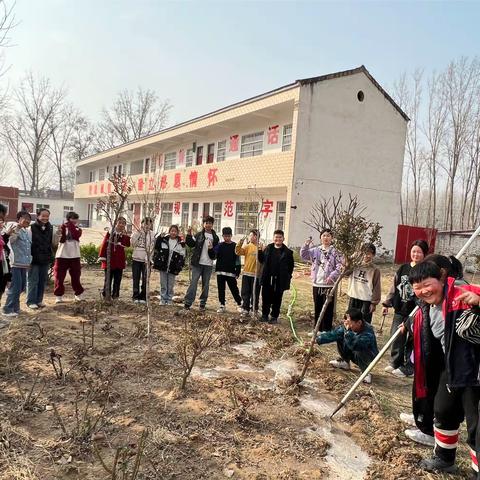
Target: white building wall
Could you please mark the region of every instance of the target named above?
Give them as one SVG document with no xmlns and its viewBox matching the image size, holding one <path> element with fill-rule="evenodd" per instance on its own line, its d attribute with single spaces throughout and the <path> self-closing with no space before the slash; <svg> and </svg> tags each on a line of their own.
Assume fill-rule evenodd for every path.
<svg viewBox="0 0 480 480">
<path fill-rule="evenodd" d="M 74 200 L 72 199 L 43 198 L 28 196 L 19 196 L 18 203 L 18 207 L 20 211 L 23 204 L 33 204 L 32 212 L 30 213 L 36 214 L 37 209 L 42 205 L 46 205 L 50 212 L 50 223 L 53 225 L 60 225 L 65 220 L 66 208 L 64 207 L 74 208 Z"/>
<path fill-rule="evenodd" d="M 294 172 L 292 191 L 289 232 L 289 245 L 300 246 L 310 234 L 317 240 L 318 234 L 304 224 L 315 201 L 337 195 L 341 191 L 344 196 L 357 195 L 361 203 L 367 207 L 366 213 L 370 219 L 382 225 L 382 241 L 386 249 L 395 249 L 396 231 L 400 216 L 400 196 L 406 128 L 406 121 L 393 106 L 363 73 L 341 78 L 336 78 L 302 86 L 300 92 Z M 359 102 L 356 94 L 361 90 L 364 94 L 364 102 Z"/>
</svg>

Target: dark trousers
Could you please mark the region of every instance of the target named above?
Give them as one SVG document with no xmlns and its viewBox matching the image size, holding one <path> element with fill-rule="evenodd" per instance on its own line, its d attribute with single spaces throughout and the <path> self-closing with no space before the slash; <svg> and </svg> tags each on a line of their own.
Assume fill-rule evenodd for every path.
<svg viewBox="0 0 480 480">
<path fill-rule="evenodd" d="M 370 301 L 366 301 L 354 298 L 350 298 L 349 301 L 349 308 L 355 308 L 361 310 L 363 317 L 363 318 L 367 323 L 371 324 L 373 315 L 370 311 L 371 302 Z"/>
<path fill-rule="evenodd" d="M 371 352 L 364 350 L 360 351 L 356 351 L 352 350 L 346 346 L 344 340 L 337 340 L 337 347 L 340 357 L 344 360 L 348 362 L 352 361 L 355 364 L 360 368 L 362 372 L 368 367 L 375 357 Z"/>
<path fill-rule="evenodd" d="M 217 274 L 217 283 L 219 303 L 224 306 L 226 299 L 225 295 L 226 291 L 226 285 L 228 285 L 229 289 L 233 296 L 237 305 L 241 306 L 242 299 L 240 295 L 237 283 L 237 278 L 224 275 Z"/>
<path fill-rule="evenodd" d="M 278 289 L 275 284 L 265 283 L 267 284 L 262 285 L 262 316 L 267 317 L 271 314 L 271 318 L 278 318 L 282 301 L 283 294 L 283 290 Z"/>
<path fill-rule="evenodd" d="M 315 316 L 313 324 L 314 329 L 319 317 L 324 304 L 325 304 L 330 288 L 315 287 L 314 285 L 313 290 L 313 299 L 315 312 Z M 321 322 L 320 326 L 319 331 L 328 331 L 332 330 L 334 312 L 335 296 L 334 296 L 331 301 L 328 305 L 324 316 Z"/>
<path fill-rule="evenodd" d="M 391 358 L 390 362 L 392 367 L 396 369 L 402 367 L 409 373 L 413 372 L 413 367 L 411 361 L 411 354 L 413 350 L 413 340 L 409 334 L 400 334 L 393 343 L 391 349 Z M 398 328 L 407 318 L 399 314 L 395 313 L 392 322 L 390 336 L 391 336 L 396 332 Z"/>
<path fill-rule="evenodd" d="M 434 436 L 434 402 L 437 389 L 430 387 L 426 397 L 418 399 L 415 394 L 415 378 L 412 387 L 412 410 L 417 428 L 423 433 L 427 435 Z"/>
<path fill-rule="evenodd" d="M 132 300 L 146 300 L 146 266 L 145 262 L 133 260 L 132 263 L 132 271 L 133 291 Z"/>
<path fill-rule="evenodd" d="M 75 295 L 80 295 L 85 291 L 80 282 L 81 272 L 81 267 L 80 258 L 56 258 L 54 268 L 54 296 L 63 296 L 65 292 L 64 282 L 67 272 L 70 274 L 71 285 Z"/>
<path fill-rule="evenodd" d="M 434 410 L 435 422 L 434 426 L 435 438 L 435 445 L 434 454 L 449 463 L 454 463 L 458 441 L 458 429 L 465 416 L 467 429 L 467 443 L 475 457 L 479 458 L 480 437 L 478 429 L 479 414 L 478 412 L 480 396 L 480 387 L 469 387 L 453 389 L 448 390 L 446 383 L 446 375 L 445 372 L 441 375 L 439 387 L 434 402 Z"/>
<path fill-rule="evenodd" d="M 7 284 L 11 281 L 11 274 L 9 273 L 7 274 L 0 274 L 0 299 L 1 299 L 6 289 Z"/>
<path fill-rule="evenodd" d="M 123 273 L 123 269 L 111 269 L 110 274 L 110 292 L 112 298 L 119 298 L 120 289 Z M 105 270 L 105 274 L 104 287 L 102 293 L 104 297 L 106 295 L 107 287 L 107 270 Z"/>
<path fill-rule="evenodd" d="M 247 311 L 250 311 L 253 306 L 254 296 L 254 289 L 255 277 L 248 275 L 244 274 L 242 277 L 241 294 L 243 302 L 242 303 L 242 308 Z M 254 312 L 258 311 L 259 305 L 259 301 L 261 285 L 260 284 L 260 279 L 257 278 L 257 281 L 255 287 L 255 299 Z"/>
</svg>

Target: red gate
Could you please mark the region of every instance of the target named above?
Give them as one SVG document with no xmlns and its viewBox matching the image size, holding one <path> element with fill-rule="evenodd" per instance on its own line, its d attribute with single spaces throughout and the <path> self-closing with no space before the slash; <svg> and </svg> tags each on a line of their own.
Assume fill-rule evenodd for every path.
<svg viewBox="0 0 480 480">
<path fill-rule="evenodd" d="M 397 236 L 395 252 L 395 264 L 401 264 L 410 262 L 410 245 L 416 240 L 426 240 L 429 246 L 429 253 L 434 253 L 435 248 L 437 229 L 405 225 L 398 225 L 397 232 Z"/>
</svg>

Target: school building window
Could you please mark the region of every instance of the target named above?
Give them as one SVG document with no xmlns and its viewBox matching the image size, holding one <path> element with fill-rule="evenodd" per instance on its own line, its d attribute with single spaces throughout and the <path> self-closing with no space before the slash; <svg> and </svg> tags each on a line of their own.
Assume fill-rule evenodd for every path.
<svg viewBox="0 0 480 480">
<path fill-rule="evenodd" d="M 106 172 L 105 173 L 105 168 L 100 168 L 99 171 L 99 181 L 101 181 L 105 180 Z"/>
<path fill-rule="evenodd" d="M 282 151 L 290 151 L 291 149 L 292 135 L 292 124 L 288 124 L 290 125 L 286 125 L 283 127 L 282 146 Z"/>
<path fill-rule="evenodd" d="M 146 158 L 144 162 L 144 173 L 149 173 L 150 167 L 150 158 Z"/>
<path fill-rule="evenodd" d="M 193 164 L 193 149 L 191 148 L 186 150 L 186 161 L 185 166 L 187 167 L 191 167 Z"/>
<path fill-rule="evenodd" d="M 37 211 L 42 208 L 49 209 L 50 209 L 50 205 L 48 204 L 36 204 L 36 211 Z"/>
<path fill-rule="evenodd" d="M 235 235 L 243 235 L 248 234 L 249 230 L 257 228 L 258 212 L 258 202 L 236 202 L 235 227 Z"/>
<path fill-rule="evenodd" d="M 263 141 L 264 131 L 242 136 L 241 145 L 241 158 L 256 156 L 263 154 Z"/>
<path fill-rule="evenodd" d="M 184 229 L 188 228 L 189 222 L 189 203 L 187 202 L 183 202 L 182 204 L 181 217 L 181 225 Z"/>
<path fill-rule="evenodd" d="M 205 202 L 204 204 L 203 202 L 203 219 L 208 216 L 210 215 L 210 204 L 209 202 Z"/>
<path fill-rule="evenodd" d="M 217 144 L 217 162 L 224 161 L 226 157 L 226 140 L 222 140 L 224 141 L 219 141 Z"/>
<path fill-rule="evenodd" d="M 162 206 L 161 216 L 160 223 L 163 226 L 169 226 L 172 224 L 173 210 L 173 202 L 162 202 L 161 206 Z"/>
<path fill-rule="evenodd" d="M 277 202 L 276 215 L 275 229 L 284 231 L 286 214 L 286 202 L 284 201 L 279 201 L 281 202 Z"/>
<path fill-rule="evenodd" d="M 192 224 L 199 221 L 199 203 L 192 203 Z"/>
<path fill-rule="evenodd" d="M 95 180 L 95 171 L 90 171 L 89 174 L 89 182 L 94 182 Z"/>
<path fill-rule="evenodd" d="M 164 167 L 165 170 L 174 169 L 176 168 L 176 152 L 173 152 L 165 154 Z"/>
<path fill-rule="evenodd" d="M 74 210 L 74 207 L 72 206 L 63 206 L 63 216 L 66 217 L 66 215 L 70 212 Z"/>
<path fill-rule="evenodd" d="M 139 161 L 132 162 L 130 165 L 130 174 L 133 175 L 138 175 L 142 174 L 143 168 L 143 160 L 137 160 Z"/>
<path fill-rule="evenodd" d="M 212 211 L 214 220 L 214 228 L 217 232 L 221 232 L 222 209 L 222 202 L 214 202 Z"/>
</svg>

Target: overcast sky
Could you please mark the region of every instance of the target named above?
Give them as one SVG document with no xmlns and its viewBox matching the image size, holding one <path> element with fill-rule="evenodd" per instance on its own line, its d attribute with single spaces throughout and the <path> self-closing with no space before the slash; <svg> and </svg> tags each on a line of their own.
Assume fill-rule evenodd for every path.
<svg viewBox="0 0 480 480">
<path fill-rule="evenodd" d="M 430 70 L 443 68 L 449 60 L 462 55 L 471 56 L 478 54 L 480 43 L 480 2 L 341 2 L 215 2 L 203 1 L 191 2 L 77 0 L 16 0 L 16 17 L 21 24 L 11 33 L 15 46 L 8 49 L 9 81 L 13 86 L 27 69 L 48 77 L 55 83 L 68 87 L 71 100 L 93 120 L 97 119 L 103 105 L 109 104 L 116 92 L 124 88 L 134 89 L 139 85 L 154 89 L 161 98 L 169 98 L 173 106 L 170 123 L 176 123 L 304 77 L 314 76 L 354 67 L 364 64 L 387 90 L 401 72 L 420 66 Z"/>
</svg>

